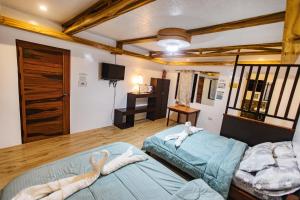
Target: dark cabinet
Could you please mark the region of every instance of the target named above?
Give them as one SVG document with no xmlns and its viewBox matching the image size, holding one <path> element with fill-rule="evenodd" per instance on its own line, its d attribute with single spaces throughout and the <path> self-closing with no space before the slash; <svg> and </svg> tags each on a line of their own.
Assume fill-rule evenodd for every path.
<svg viewBox="0 0 300 200">
<path fill-rule="evenodd" d="M 133 127 L 135 119 L 135 114 L 140 113 L 147 112 L 147 119 L 154 120 L 167 117 L 166 116 L 167 109 L 170 81 L 171 80 L 163 79 L 151 78 L 151 84 L 153 88 L 153 93 L 127 93 L 127 104 L 126 108 L 115 109 L 114 121 L 114 125 L 122 129 Z M 148 98 L 148 105 L 144 106 L 136 106 L 136 98 Z"/>
<path fill-rule="evenodd" d="M 166 116 L 168 101 L 169 90 L 170 84 L 170 80 L 167 79 L 151 78 L 151 83 L 150 83 L 153 88 L 153 93 L 155 94 L 156 98 L 150 99 L 148 99 L 148 105 L 150 105 L 155 108 L 155 112 L 149 113 L 147 114 L 147 118 L 153 120 L 163 118 L 167 117 Z"/>
</svg>

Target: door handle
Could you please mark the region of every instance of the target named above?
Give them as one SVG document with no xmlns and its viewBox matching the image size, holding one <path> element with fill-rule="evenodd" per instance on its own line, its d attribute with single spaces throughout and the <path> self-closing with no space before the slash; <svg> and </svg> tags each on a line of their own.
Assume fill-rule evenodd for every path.
<svg viewBox="0 0 300 200">
<path fill-rule="evenodd" d="M 68 93 L 63 93 L 63 97 L 68 96 Z"/>
</svg>

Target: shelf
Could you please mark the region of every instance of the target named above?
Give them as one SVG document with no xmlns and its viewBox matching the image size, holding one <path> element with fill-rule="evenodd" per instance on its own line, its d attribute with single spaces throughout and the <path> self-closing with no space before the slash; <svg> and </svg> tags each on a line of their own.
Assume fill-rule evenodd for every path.
<svg viewBox="0 0 300 200">
<path fill-rule="evenodd" d="M 131 92 L 133 93 L 128 93 L 128 95 L 133 96 L 136 98 L 144 98 L 155 97 L 157 96 L 153 93 L 135 93 Z"/>
<path fill-rule="evenodd" d="M 152 120 L 163 118 L 166 116 L 168 97 L 169 90 L 170 80 L 164 79 L 157 79 L 151 78 L 151 84 L 154 92 L 148 93 L 143 93 L 133 92 L 127 93 L 127 99 L 126 108 L 120 108 L 114 110 L 114 125 L 122 129 L 126 128 L 133 127 L 135 122 L 135 114 L 140 113 L 146 113 L 146 118 Z M 137 106 L 137 98 L 147 98 L 149 104 Z"/>
<path fill-rule="evenodd" d="M 147 112 L 151 112 L 155 110 L 155 108 L 154 107 L 148 108 L 148 106 L 139 106 L 135 107 L 135 109 L 128 108 L 124 108 L 116 109 L 117 112 L 121 112 L 124 115 L 131 115 L 139 113 Z"/>
</svg>

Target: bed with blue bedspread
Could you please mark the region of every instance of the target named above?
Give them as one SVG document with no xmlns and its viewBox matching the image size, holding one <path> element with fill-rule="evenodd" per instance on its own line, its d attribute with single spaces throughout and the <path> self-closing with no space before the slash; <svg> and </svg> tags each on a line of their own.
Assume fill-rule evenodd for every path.
<svg viewBox="0 0 300 200">
<path fill-rule="evenodd" d="M 203 179 L 210 186 L 225 198 L 227 198 L 230 186 L 234 173 L 242 158 L 247 147 L 245 143 L 233 139 L 229 139 L 215 134 L 209 133 L 206 131 L 200 131 L 188 137 L 184 141 L 177 149 L 175 146 L 175 140 L 164 141 L 165 136 L 182 132 L 184 129 L 184 125 L 177 125 L 177 126 L 167 129 L 152 136 L 147 138 L 144 142 L 143 148 L 145 151 L 155 155 L 166 161 L 193 177 Z"/>
<path fill-rule="evenodd" d="M 128 165 L 106 176 L 101 176 L 89 187 L 81 190 L 69 197 L 68 199 L 77 200 L 135 200 L 178 200 L 182 199 L 205 200 L 222 200 L 223 198 L 206 184 L 203 180 L 198 179 L 188 182 L 149 156 L 147 160 Z M 47 183 L 55 180 L 85 173 L 90 170 L 89 159 L 92 152 L 106 149 L 110 151 L 111 155 L 110 160 L 126 151 L 131 145 L 124 143 L 113 143 L 113 144 L 92 149 L 42 166 L 29 171 L 11 181 L 7 186 L 0 191 L 0 200 L 9 200 L 13 197 L 20 191 L 25 188 L 35 185 Z M 146 155 L 140 149 L 133 148 L 134 154 L 141 154 Z"/>
</svg>

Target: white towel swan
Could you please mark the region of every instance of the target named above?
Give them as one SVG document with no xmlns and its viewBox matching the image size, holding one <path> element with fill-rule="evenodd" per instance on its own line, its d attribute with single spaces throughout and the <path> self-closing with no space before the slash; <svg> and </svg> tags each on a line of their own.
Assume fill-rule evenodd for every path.
<svg viewBox="0 0 300 200">
<path fill-rule="evenodd" d="M 191 126 L 191 121 L 190 123 L 189 121 L 185 123 L 185 127 L 183 131 L 182 132 L 169 135 L 165 136 L 164 141 L 168 141 L 171 140 L 176 139 L 175 144 L 176 147 L 178 148 L 187 137 L 195 133 L 203 130 L 203 128 L 199 128 L 197 127 Z"/>
<path fill-rule="evenodd" d="M 40 185 L 32 186 L 25 189 L 18 193 L 12 200 L 34 200 L 38 199 L 47 200 L 62 200 L 66 198 L 72 194 L 92 184 L 100 175 L 100 173 L 107 159 L 108 159 L 109 153 L 107 150 L 104 150 L 99 153 L 103 154 L 103 158 L 98 161 L 95 160 L 95 156 L 93 153 L 90 159 L 90 163 L 92 166 L 92 171 L 83 174 L 62 179 L 44 184 Z"/>
<path fill-rule="evenodd" d="M 101 172 L 102 175 L 107 175 L 129 164 L 137 162 L 146 160 L 148 158 L 144 155 L 133 155 L 133 150 L 132 152 L 133 147 L 129 147 L 127 151 L 109 162 L 106 164 L 104 166 Z"/>
<path fill-rule="evenodd" d="M 90 163 L 93 169 L 91 171 L 84 174 L 61 179 L 59 180 L 40 185 L 32 186 L 24 189 L 15 196 L 12 200 L 35 200 L 39 199 L 44 200 L 61 200 L 65 199 L 76 192 L 89 186 L 95 182 L 99 178 L 100 174 L 107 175 L 129 164 L 148 159 L 143 155 L 133 155 L 132 146 L 126 152 L 117 157 L 106 164 L 104 163 L 107 161 L 110 154 L 108 150 L 104 150 L 100 152 L 93 152 L 90 158 Z M 99 154 L 103 156 L 98 162 L 96 158 Z"/>
</svg>

